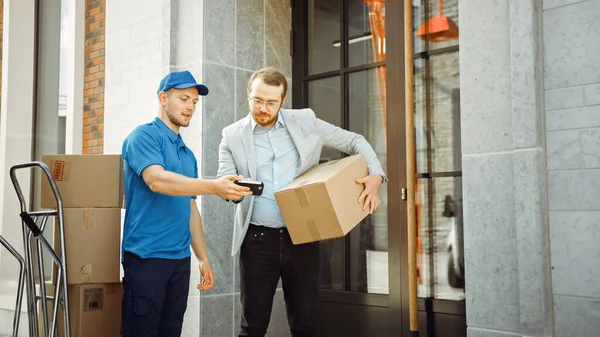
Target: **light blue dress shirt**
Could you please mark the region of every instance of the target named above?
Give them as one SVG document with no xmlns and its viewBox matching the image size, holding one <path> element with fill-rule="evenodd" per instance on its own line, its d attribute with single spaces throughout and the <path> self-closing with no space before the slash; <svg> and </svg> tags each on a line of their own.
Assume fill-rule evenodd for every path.
<svg viewBox="0 0 600 337">
<path fill-rule="evenodd" d="M 262 195 L 254 198 L 254 204 L 250 222 L 255 225 L 277 228 L 285 227 L 285 223 L 275 198 L 274 193 L 291 182 L 294 178 L 300 166 L 300 159 L 299 154 L 293 141 L 289 134 L 281 114 L 279 114 L 278 119 L 274 127 L 270 129 L 265 128 L 259 125 L 252 119 L 252 124 L 254 137 L 257 168 L 257 173 L 256 180 L 264 183 L 264 187 Z"/>
</svg>

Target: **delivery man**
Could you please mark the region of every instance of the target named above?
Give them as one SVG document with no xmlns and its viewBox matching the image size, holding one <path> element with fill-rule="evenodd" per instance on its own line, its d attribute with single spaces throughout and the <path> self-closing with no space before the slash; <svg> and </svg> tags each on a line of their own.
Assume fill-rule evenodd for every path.
<svg viewBox="0 0 600 337">
<path fill-rule="evenodd" d="M 188 71 L 168 73 L 160 83 L 157 93 L 160 107 L 159 116 L 149 123 L 138 126 L 125 140 L 122 147 L 124 162 L 126 207 L 122 245 L 122 263 L 124 267 L 121 336 L 168 337 L 180 336 L 188 299 L 190 272 L 190 245 L 200 264 L 200 272 L 203 280 L 197 289 L 208 290 L 214 285 L 213 273 L 205 245 L 201 218 L 195 201 L 197 195 L 215 194 L 223 198 L 238 199 L 250 195 L 249 188 L 236 185 L 231 181 L 244 179 L 240 176 L 230 175 L 213 180 L 198 179 L 198 168 L 195 156 L 182 140 L 179 129 L 189 125 L 200 97 L 208 94 L 207 87 L 198 83 Z"/>
</svg>

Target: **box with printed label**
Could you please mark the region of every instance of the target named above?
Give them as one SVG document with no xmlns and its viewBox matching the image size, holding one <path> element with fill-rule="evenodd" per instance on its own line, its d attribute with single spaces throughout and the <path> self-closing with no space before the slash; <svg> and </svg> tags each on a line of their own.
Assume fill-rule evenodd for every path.
<svg viewBox="0 0 600 337">
<path fill-rule="evenodd" d="M 275 193 L 276 199 L 293 243 L 300 244 L 345 236 L 349 232 L 368 215 L 368 211 L 363 211 L 358 199 L 364 188 L 363 184 L 359 184 L 354 181 L 368 174 L 366 162 L 362 155 L 355 155 L 338 160 L 326 162 L 315 166 L 296 178 L 289 184 Z"/>
<path fill-rule="evenodd" d="M 120 336 L 121 315 L 121 305 L 123 294 L 123 287 L 122 283 L 114 283 L 110 284 L 68 285 L 70 331 L 71 337 L 116 337 Z M 57 313 L 57 336 L 61 337 L 65 336 L 64 329 L 64 311 L 61 305 Z M 53 296 L 55 288 L 53 284 L 46 283 L 46 288 L 47 296 Z M 47 317 L 51 316 L 53 311 L 52 306 L 54 301 L 47 301 Z M 43 322 L 41 302 L 38 305 L 38 317 L 39 323 Z M 40 325 L 40 331 L 43 331 L 41 324 Z"/>
<path fill-rule="evenodd" d="M 42 155 L 42 160 L 48 167 L 55 181 L 63 203 L 64 208 L 96 207 L 117 208 L 124 207 L 124 185 L 123 160 L 120 155 L 113 155 L 96 154 L 92 155 Z M 56 200 L 47 178 L 43 175 L 41 190 L 41 208 L 56 208 Z"/>
</svg>

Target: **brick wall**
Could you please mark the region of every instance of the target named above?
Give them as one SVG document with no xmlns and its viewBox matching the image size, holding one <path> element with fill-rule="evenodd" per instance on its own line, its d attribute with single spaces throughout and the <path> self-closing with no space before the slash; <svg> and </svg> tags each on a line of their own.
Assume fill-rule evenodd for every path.
<svg viewBox="0 0 600 337">
<path fill-rule="evenodd" d="M 105 0 L 86 0 L 85 45 L 84 100 L 83 131 L 83 141 L 82 150 L 84 154 L 90 154 L 103 153 L 104 123 L 104 83 L 105 73 L 104 69 L 105 65 Z"/>
</svg>

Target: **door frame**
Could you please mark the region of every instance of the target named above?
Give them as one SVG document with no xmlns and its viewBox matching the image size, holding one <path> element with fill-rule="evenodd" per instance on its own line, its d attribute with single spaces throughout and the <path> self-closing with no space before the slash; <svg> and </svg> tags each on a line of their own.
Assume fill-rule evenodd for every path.
<svg viewBox="0 0 600 337">
<path fill-rule="evenodd" d="M 337 316 L 341 319 L 329 323 L 336 324 L 347 325 L 350 320 L 345 314 L 352 315 L 352 311 L 361 316 L 366 315 L 378 321 L 371 325 L 364 321 L 360 322 L 376 328 L 379 323 L 387 324 L 388 334 L 395 334 L 399 331 L 403 331 L 402 336 L 408 336 L 408 283 L 403 280 L 402 275 L 408 275 L 408 255 L 406 224 L 407 206 L 406 201 L 402 199 L 402 189 L 406 187 L 406 153 L 404 109 L 404 87 L 403 0 L 386 0 L 386 61 L 345 68 L 346 45 L 341 43 L 340 64 L 342 69 L 325 74 L 339 74 L 342 82 L 347 74 L 372 68 L 376 65 L 385 65 L 387 78 L 386 95 L 387 164 L 386 171 L 388 178 L 388 205 L 394 205 L 399 207 L 388 207 L 388 255 L 389 295 L 370 294 L 346 291 L 319 290 L 318 300 L 321 305 L 341 310 L 344 314 Z M 306 108 L 308 101 L 308 81 L 322 76 L 307 76 L 308 64 L 308 41 L 306 29 L 308 25 L 308 1 L 292 0 L 292 29 L 290 36 L 292 63 L 292 108 Z M 345 1 L 343 1 L 341 22 L 347 22 L 348 18 Z M 347 32 L 341 24 L 341 41 L 347 41 Z M 387 317 L 379 317 L 383 307 Z M 367 311 L 376 311 L 379 315 L 369 315 Z M 348 125 L 347 116 L 342 123 Z M 343 110 L 349 108 L 342 102 Z M 346 100 L 346 92 L 341 99 Z M 347 110 L 343 115 L 348 116 Z"/>
</svg>

